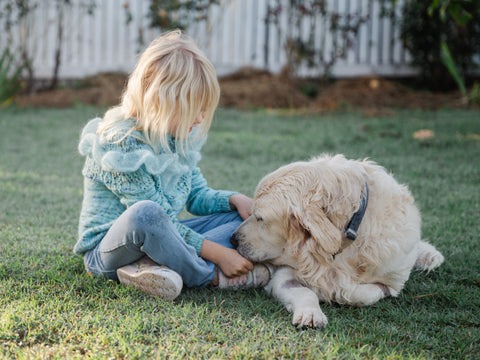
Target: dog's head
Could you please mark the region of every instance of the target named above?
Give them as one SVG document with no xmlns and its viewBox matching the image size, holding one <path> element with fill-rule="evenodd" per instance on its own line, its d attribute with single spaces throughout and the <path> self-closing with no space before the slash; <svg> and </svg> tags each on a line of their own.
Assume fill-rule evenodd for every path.
<svg viewBox="0 0 480 360">
<path fill-rule="evenodd" d="M 238 250 L 242 255 L 255 262 L 261 262 L 268 261 L 276 265 L 307 266 L 307 264 L 299 264 L 308 257 L 318 263 L 326 263 L 339 251 L 342 245 L 343 236 L 340 230 L 347 219 L 346 213 L 351 213 L 351 209 L 346 210 L 344 215 L 331 212 L 335 208 L 337 199 L 343 195 L 338 193 L 340 185 L 337 179 L 333 179 L 327 167 L 322 166 L 322 162 L 318 160 L 308 162 L 300 162 L 287 165 L 268 175 L 260 182 L 255 195 L 252 214 L 235 232 L 232 237 L 232 243 L 238 246 Z"/>
</svg>

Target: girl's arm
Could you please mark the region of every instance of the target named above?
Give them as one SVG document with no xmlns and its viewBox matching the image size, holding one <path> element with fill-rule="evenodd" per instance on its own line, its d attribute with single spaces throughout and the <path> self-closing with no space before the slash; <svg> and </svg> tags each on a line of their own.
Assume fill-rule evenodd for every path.
<svg viewBox="0 0 480 360">
<path fill-rule="evenodd" d="M 193 171 L 192 178 L 192 189 L 187 204 L 187 210 L 193 214 L 198 215 L 204 215 L 216 212 L 225 212 L 231 210 L 237 210 L 242 218 L 245 219 L 251 215 L 251 211 L 253 200 L 245 195 L 234 192 L 215 190 L 209 188 L 199 169 L 197 168 Z M 210 241 L 204 238 L 200 254 L 201 257 L 216 264 L 227 277 L 234 277 L 244 274 L 253 269 L 253 264 L 248 260 L 239 254 L 237 250 L 231 249 Z"/>
<path fill-rule="evenodd" d="M 230 196 L 229 201 L 231 209 L 234 210 L 238 211 L 239 215 L 241 216 L 243 220 L 246 220 L 251 214 L 253 203 L 253 199 L 246 196 L 242 194 L 235 194 Z"/>
<path fill-rule="evenodd" d="M 206 260 L 210 261 L 217 265 L 227 277 L 233 277 L 242 275 L 253 269 L 253 264 L 248 260 L 239 254 L 237 250 L 227 248 L 221 245 L 208 240 L 204 239 L 200 254 L 200 256 Z"/>
<path fill-rule="evenodd" d="M 195 168 L 192 173 L 192 179 L 191 186 L 192 186 L 186 205 L 187 211 L 195 215 L 207 215 L 220 212 L 227 212 L 232 210 L 232 207 L 229 201 L 230 197 L 235 194 L 239 194 L 237 192 L 221 190 L 215 190 L 208 187 L 207 182 L 201 173 L 199 168 Z"/>
</svg>

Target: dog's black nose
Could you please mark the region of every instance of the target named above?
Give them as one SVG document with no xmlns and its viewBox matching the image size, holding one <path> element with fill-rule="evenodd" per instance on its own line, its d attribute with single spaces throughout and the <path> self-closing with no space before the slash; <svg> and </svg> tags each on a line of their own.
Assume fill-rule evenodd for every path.
<svg viewBox="0 0 480 360">
<path fill-rule="evenodd" d="M 230 239 L 230 243 L 236 248 L 238 247 L 239 241 L 237 233 L 236 232 L 234 233 L 233 234 Z"/>
</svg>

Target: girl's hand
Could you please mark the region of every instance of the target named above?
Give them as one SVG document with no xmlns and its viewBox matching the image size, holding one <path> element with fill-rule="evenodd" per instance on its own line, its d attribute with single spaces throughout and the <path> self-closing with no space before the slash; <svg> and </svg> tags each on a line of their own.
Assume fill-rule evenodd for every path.
<svg viewBox="0 0 480 360">
<path fill-rule="evenodd" d="M 208 240 L 204 239 L 200 254 L 203 259 L 210 261 L 217 265 L 227 277 L 233 277 L 242 275 L 253 269 L 253 264 L 248 260 L 239 254 L 237 250 L 228 248 Z"/>
<path fill-rule="evenodd" d="M 238 253 L 238 251 L 230 248 L 225 248 L 224 253 L 222 257 L 219 261 L 217 265 L 226 276 L 230 278 L 242 275 L 247 273 L 251 270 L 253 270 L 253 264 L 248 260 Z"/>
<path fill-rule="evenodd" d="M 230 206 L 232 210 L 236 210 L 242 218 L 244 220 L 246 220 L 251 214 L 251 212 L 253 204 L 253 199 L 242 194 L 237 194 L 230 196 L 229 200 Z"/>
</svg>

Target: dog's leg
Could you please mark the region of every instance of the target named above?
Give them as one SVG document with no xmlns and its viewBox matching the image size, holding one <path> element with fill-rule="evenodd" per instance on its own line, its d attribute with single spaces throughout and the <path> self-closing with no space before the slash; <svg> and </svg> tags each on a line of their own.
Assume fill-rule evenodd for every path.
<svg viewBox="0 0 480 360">
<path fill-rule="evenodd" d="M 314 327 L 321 328 L 326 326 L 328 322 L 327 318 L 323 313 L 319 305 L 319 300 L 317 296 L 313 291 L 302 285 L 295 279 L 292 268 L 282 267 L 276 271 L 272 279 L 265 289 L 286 306 L 287 310 L 293 313 L 293 318 L 292 323 L 299 328 L 310 327 Z"/>
<path fill-rule="evenodd" d="M 430 271 L 438 267 L 443 263 L 444 259 L 443 255 L 432 245 L 421 240 L 418 244 L 418 255 L 414 267 L 415 270 L 421 270 Z"/>
</svg>

